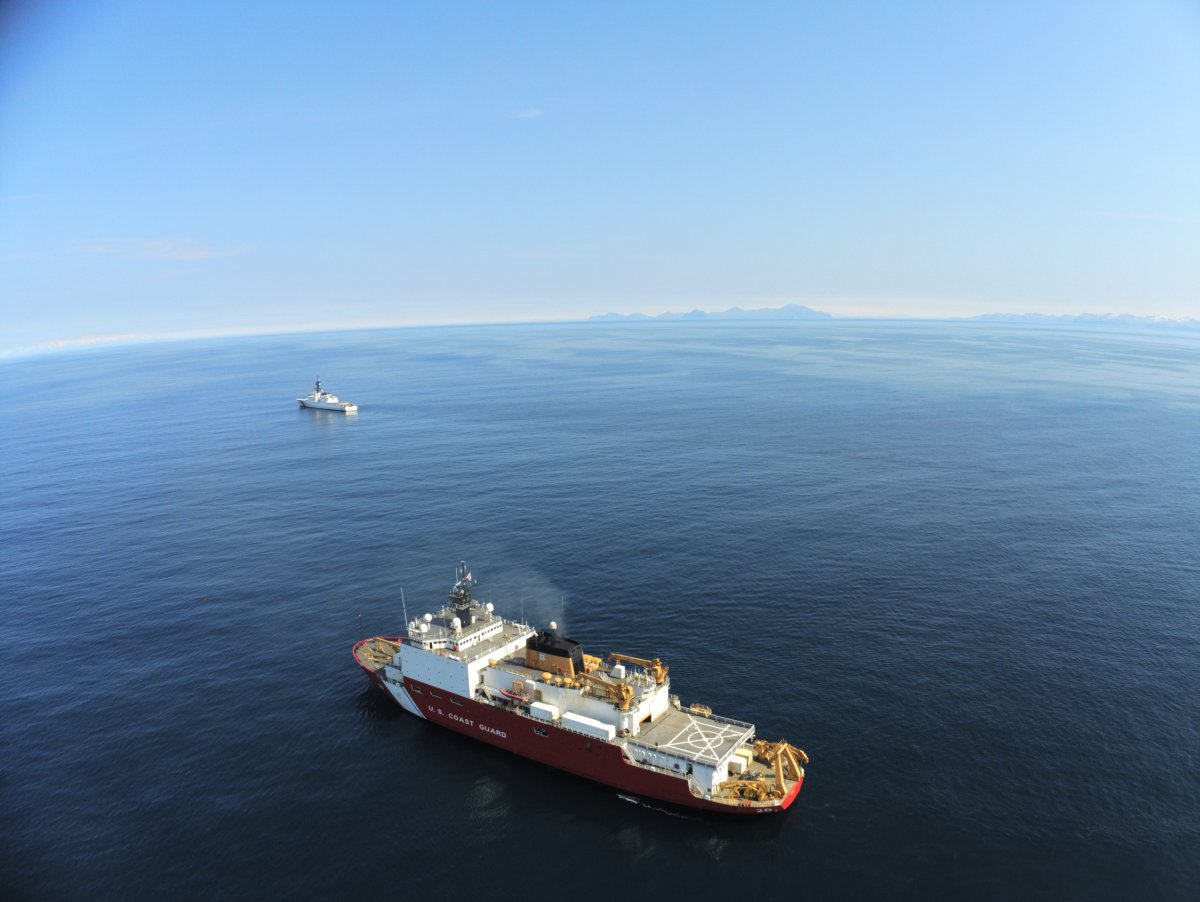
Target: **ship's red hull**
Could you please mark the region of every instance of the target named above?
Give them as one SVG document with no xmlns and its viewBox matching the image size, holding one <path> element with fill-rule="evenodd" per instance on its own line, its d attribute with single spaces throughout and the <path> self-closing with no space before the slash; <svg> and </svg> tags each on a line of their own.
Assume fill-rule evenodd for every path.
<svg viewBox="0 0 1200 902">
<path fill-rule="evenodd" d="M 748 815 L 777 813 L 787 809 L 796 798 L 803 781 L 797 781 L 782 800 L 763 803 L 744 801 L 734 804 L 713 801 L 692 795 L 687 778 L 633 764 L 619 746 L 545 723 L 507 709 L 460 697 L 405 677 L 404 688 L 425 719 L 461 734 L 533 760 L 635 795 L 676 805 L 715 813 Z M 374 682 L 385 689 L 380 675 L 363 667 Z"/>
</svg>

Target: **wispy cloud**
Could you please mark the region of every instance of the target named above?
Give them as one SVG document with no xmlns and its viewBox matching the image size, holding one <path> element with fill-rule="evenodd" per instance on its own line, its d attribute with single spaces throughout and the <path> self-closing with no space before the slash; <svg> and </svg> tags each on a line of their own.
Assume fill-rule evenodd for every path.
<svg viewBox="0 0 1200 902">
<path fill-rule="evenodd" d="M 61 348 L 123 342 L 130 342 L 144 340 L 145 336 L 138 333 L 119 334 L 98 336 L 83 336 L 74 338 L 49 340 L 39 343 L 38 348 Z"/>
<path fill-rule="evenodd" d="M 539 118 L 543 115 L 543 111 L 538 108 L 529 107 L 515 113 L 512 118 L 520 120 L 526 120 Z"/>
<path fill-rule="evenodd" d="M 201 261 L 217 256 L 218 250 L 214 247 L 189 238 L 171 237 L 157 238 L 129 238 L 111 239 L 91 242 L 87 247 L 87 252 L 94 256 L 173 261 Z"/>
</svg>

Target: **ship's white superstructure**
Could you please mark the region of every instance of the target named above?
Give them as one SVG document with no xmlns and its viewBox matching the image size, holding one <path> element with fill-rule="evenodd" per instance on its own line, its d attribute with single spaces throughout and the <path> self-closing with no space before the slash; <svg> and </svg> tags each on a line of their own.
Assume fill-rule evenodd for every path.
<svg viewBox="0 0 1200 902">
<path fill-rule="evenodd" d="M 337 411 L 349 414 L 357 412 L 357 405 L 349 402 L 340 401 L 336 395 L 323 389 L 319 377 L 314 388 L 305 398 L 296 399 L 301 408 L 328 410 Z"/>
</svg>

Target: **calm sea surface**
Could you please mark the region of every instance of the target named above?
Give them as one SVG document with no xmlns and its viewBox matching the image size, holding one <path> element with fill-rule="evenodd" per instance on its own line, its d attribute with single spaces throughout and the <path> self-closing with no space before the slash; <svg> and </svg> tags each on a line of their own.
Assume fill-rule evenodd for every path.
<svg viewBox="0 0 1200 902">
<path fill-rule="evenodd" d="M 1200 899 L 1200 336 L 972 324 L 835 322 L 442 328 L 185 342 L 68 352 L 0 363 L 7 398 L 0 426 L 0 897 L 22 899 L 280 898 L 527 899 L 530 886 L 590 899 L 617 892 L 642 898 Z M 798 804 L 786 815 L 745 824 L 665 812 L 420 723 L 370 687 L 349 653 L 358 637 L 402 627 L 401 587 L 411 615 L 443 603 L 459 557 L 469 560 L 484 598 L 538 623 L 558 618 L 588 650 L 664 657 L 677 693 L 807 749 L 812 761 Z M 315 376 L 361 408 L 357 418 L 297 409 Z"/>
</svg>

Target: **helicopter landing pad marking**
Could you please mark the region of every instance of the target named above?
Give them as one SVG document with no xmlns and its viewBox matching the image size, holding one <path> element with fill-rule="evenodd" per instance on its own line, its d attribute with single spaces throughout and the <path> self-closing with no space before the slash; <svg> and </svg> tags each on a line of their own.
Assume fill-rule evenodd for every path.
<svg viewBox="0 0 1200 902">
<path fill-rule="evenodd" d="M 656 723 L 644 725 L 635 742 L 694 761 L 715 764 L 749 737 L 753 731 L 753 727 L 727 723 L 680 710 L 668 710 Z"/>
</svg>

